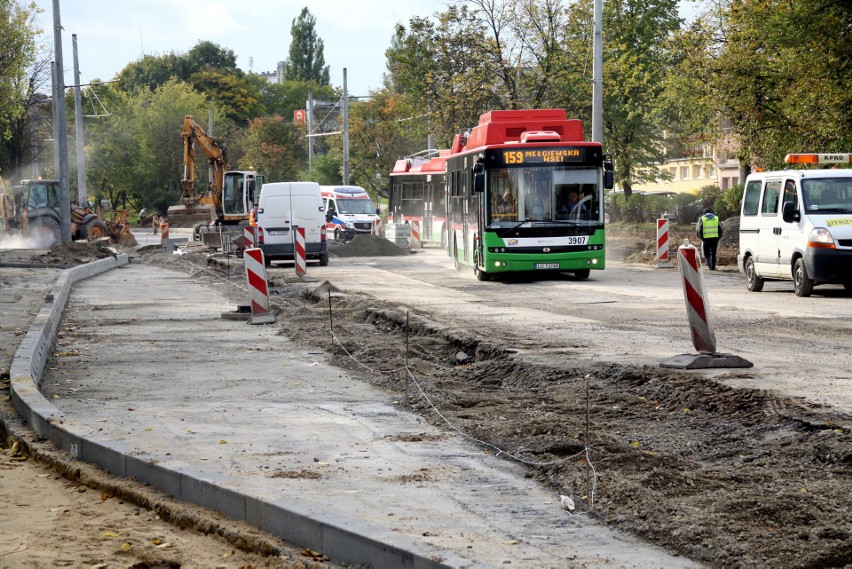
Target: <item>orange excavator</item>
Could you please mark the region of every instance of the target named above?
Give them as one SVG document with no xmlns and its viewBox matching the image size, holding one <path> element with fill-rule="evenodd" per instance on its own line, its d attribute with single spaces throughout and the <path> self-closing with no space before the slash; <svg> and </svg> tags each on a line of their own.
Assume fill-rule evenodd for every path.
<svg viewBox="0 0 852 569">
<path fill-rule="evenodd" d="M 182 195 L 180 204 L 169 207 L 167 216 L 170 227 L 221 226 L 242 226 L 248 224 L 251 211 L 259 196 L 264 178 L 254 171 L 244 171 L 230 170 L 227 161 L 226 149 L 222 143 L 207 134 L 193 119 L 192 115 L 186 115 L 182 127 L 184 174 L 181 183 Z M 196 187 L 195 169 L 196 147 L 202 151 L 208 160 L 210 181 L 206 192 L 199 192 Z"/>
</svg>

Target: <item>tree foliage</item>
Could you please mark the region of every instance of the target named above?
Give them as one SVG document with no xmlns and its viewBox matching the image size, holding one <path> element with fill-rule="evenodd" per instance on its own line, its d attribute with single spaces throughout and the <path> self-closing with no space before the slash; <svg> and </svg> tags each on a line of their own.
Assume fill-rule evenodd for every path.
<svg viewBox="0 0 852 569">
<path fill-rule="evenodd" d="M 775 0 L 732 0 L 724 11 L 718 44 L 711 46 L 719 53 L 713 69 L 712 79 L 719 113 L 731 119 L 741 145 L 742 156 L 753 165 L 768 168 L 781 167 L 786 153 L 798 151 L 847 152 L 852 145 L 852 48 L 852 4 L 846 0 L 799 0 L 783 2 Z"/>
<path fill-rule="evenodd" d="M 313 81 L 321 85 L 329 85 L 329 66 L 325 65 L 324 52 L 324 43 L 317 35 L 315 28 L 316 19 L 305 6 L 297 18 L 293 20 L 291 28 L 291 41 L 288 58 L 284 63 L 284 78 L 289 81 Z"/>
<path fill-rule="evenodd" d="M 307 156 L 302 138 L 303 130 L 292 122 L 292 117 L 275 116 L 258 118 L 251 121 L 245 133 L 245 154 L 238 163 L 241 169 L 255 170 L 263 174 L 267 181 L 294 181 Z"/>
<path fill-rule="evenodd" d="M 0 0 L 0 63 L 0 170 L 5 171 L 17 170 L 22 167 L 24 162 L 23 151 L 27 143 L 20 138 L 26 133 L 21 130 L 30 124 L 27 119 L 29 108 L 33 105 L 35 94 L 34 87 L 38 79 L 33 69 L 38 56 L 37 40 L 41 31 L 34 23 L 34 17 L 40 11 L 34 3 L 21 6 L 16 0 Z"/>
</svg>

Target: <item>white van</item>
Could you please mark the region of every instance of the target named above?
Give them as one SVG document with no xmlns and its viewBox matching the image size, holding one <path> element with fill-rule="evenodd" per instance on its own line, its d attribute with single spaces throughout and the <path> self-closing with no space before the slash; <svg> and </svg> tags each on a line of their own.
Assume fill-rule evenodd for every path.
<svg viewBox="0 0 852 569">
<path fill-rule="evenodd" d="M 741 210 L 738 259 L 739 270 L 745 274 L 748 291 L 761 292 L 765 280 L 793 280 L 796 295 L 805 297 L 810 295 L 816 284 L 843 284 L 847 291 L 852 291 L 852 169 L 814 169 L 810 170 L 788 170 L 753 173 L 746 180 Z M 850 154 L 789 154 L 785 161 L 791 164 L 850 163 Z"/>
<path fill-rule="evenodd" d="M 371 234 L 374 226 L 379 217 L 377 209 L 365 189 L 359 186 L 342 186 L 321 186 L 322 194 L 325 204 L 327 215 L 327 231 L 332 232 L 335 240 L 351 240 L 357 234 Z"/>
<path fill-rule="evenodd" d="M 323 201 L 319 184 L 312 182 L 276 182 L 264 184 L 261 191 L 255 220 L 258 228 L 258 240 L 267 267 L 274 260 L 294 260 L 295 242 L 294 227 L 303 227 L 305 231 L 306 260 L 318 260 L 321 266 L 327 266 L 329 261 L 326 237 L 326 224 Z"/>
</svg>

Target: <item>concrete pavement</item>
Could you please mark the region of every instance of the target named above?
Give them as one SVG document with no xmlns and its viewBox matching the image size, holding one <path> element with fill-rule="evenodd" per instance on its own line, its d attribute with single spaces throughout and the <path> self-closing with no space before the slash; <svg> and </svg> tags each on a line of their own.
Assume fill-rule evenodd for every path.
<svg viewBox="0 0 852 569">
<path fill-rule="evenodd" d="M 277 326 L 254 326 L 220 317 L 237 303 L 184 274 L 116 258 L 63 272 L 53 294 L 54 302 L 42 310 L 12 364 L 13 403 L 36 431 L 80 459 L 95 463 L 113 474 L 134 477 L 177 498 L 210 507 L 341 562 L 377 567 L 481 567 L 510 565 L 517 567 L 686 567 L 690 562 L 600 526 L 585 516 L 569 516 L 554 493 L 525 478 L 519 466 L 492 456 L 458 436 L 439 431 L 395 403 L 397 395 L 368 385 L 327 364 L 323 349 L 302 349 L 277 333 Z M 79 331 L 53 344 L 63 307 L 68 306 L 63 325 Z M 44 364 L 52 349 L 58 364 L 45 371 Z M 279 325 L 286 326 L 286 315 L 279 315 Z"/>
</svg>

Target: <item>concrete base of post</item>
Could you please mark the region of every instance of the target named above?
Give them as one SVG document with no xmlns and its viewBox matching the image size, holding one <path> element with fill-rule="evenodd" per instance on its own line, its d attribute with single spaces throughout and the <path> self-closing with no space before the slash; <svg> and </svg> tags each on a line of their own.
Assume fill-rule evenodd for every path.
<svg viewBox="0 0 852 569">
<path fill-rule="evenodd" d="M 237 320 L 248 321 L 252 316 L 251 309 L 251 305 L 238 305 L 235 311 L 229 312 L 225 312 L 221 313 L 221 318 L 228 320 Z"/>
<path fill-rule="evenodd" d="M 659 366 L 668 368 L 691 369 L 726 368 L 748 368 L 753 367 L 752 363 L 736 355 L 721 353 L 714 353 L 712 354 L 683 354 L 674 356 L 662 362 Z"/>
<path fill-rule="evenodd" d="M 257 325 L 260 324 L 270 324 L 276 322 L 276 317 L 273 313 L 268 312 L 255 315 L 251 316 L 248 321 L 249 324 Z"/>
</svg>

